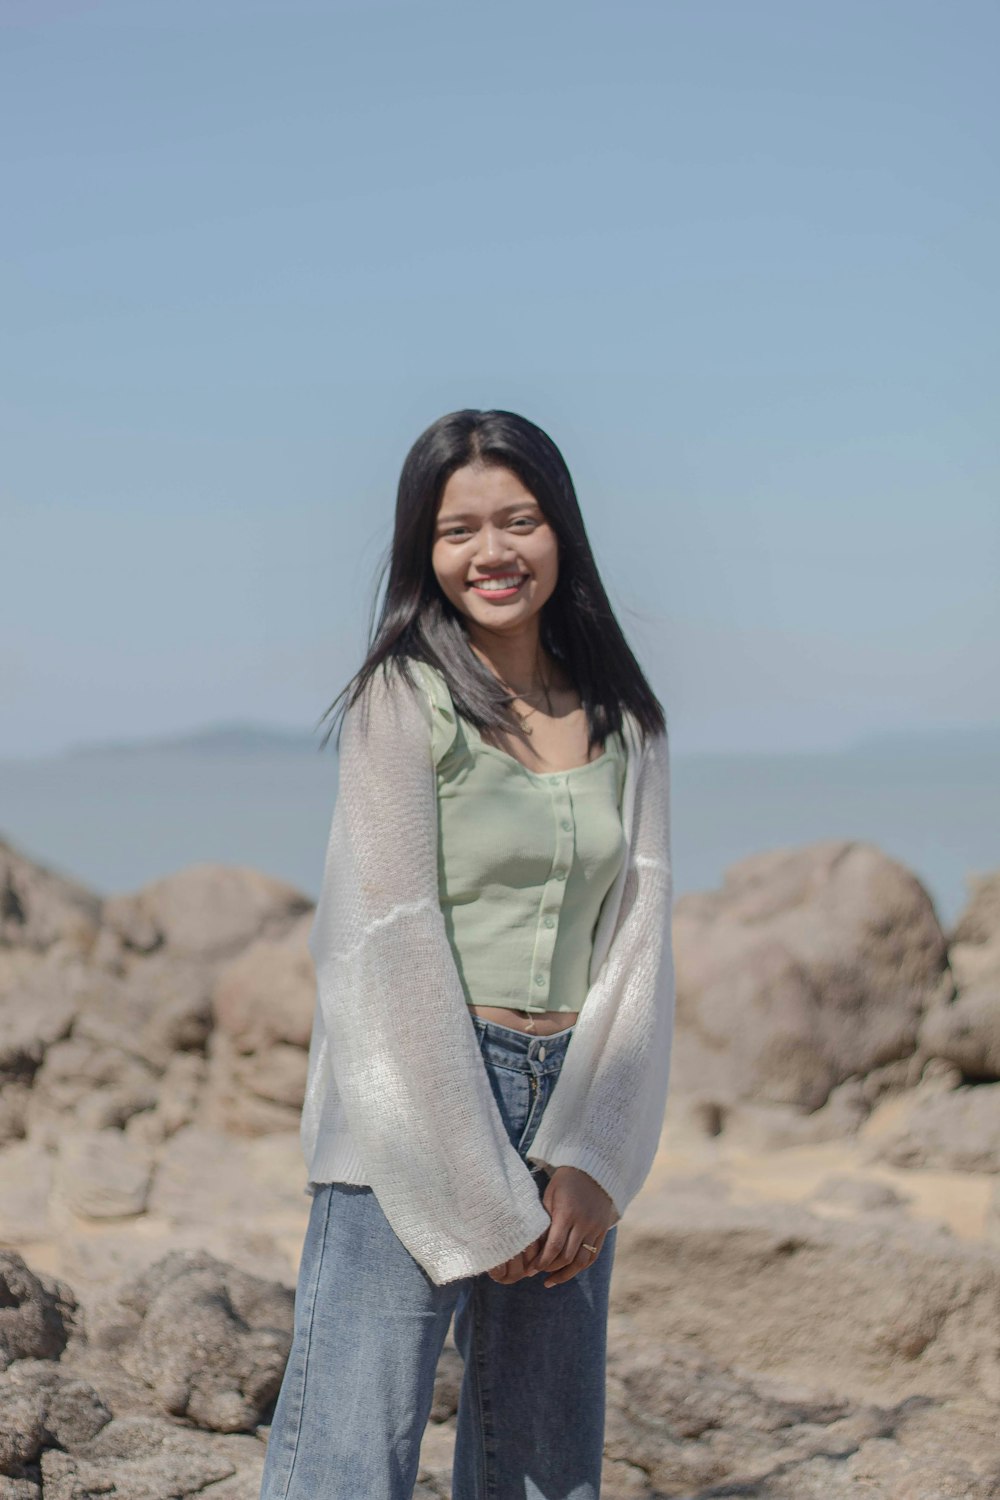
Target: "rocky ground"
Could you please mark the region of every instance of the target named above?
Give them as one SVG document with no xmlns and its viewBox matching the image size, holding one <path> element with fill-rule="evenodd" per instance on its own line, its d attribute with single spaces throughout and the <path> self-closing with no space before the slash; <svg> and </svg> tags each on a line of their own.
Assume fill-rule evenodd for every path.
<svg viewBox="0 0 1000 1500">
<path fill-rule="evenodd" d="M 906 1500 L 1000 1495 L 1000 873 L 974 879 L 966 912 L 946 934 L 917 879 L 868 844 L 836 842 L 763 854 L 732 868 L 720 890 L 680 899 L 674 916 L 679 1013 L 667 1123 L 655 1170 L 620 1226 L 611 1309 L 605 1499 L 731 1496 L 834 1500 L 847 1493 Z M 0 1500 L 185 1500 L 189 1496 L 256 1500 L 271 1411 L 289 1346 L 296 1267 L 308 1211 L 296 1124 L 316 990 L 305 942 L 313 909 L 302 893 L 253 871 L 201 865 L 106 902 L 0 842 Z M 449 1337 L 423 1448 L 419 1497 L 447 1496 L 461 1361 Z"/>
</svg>

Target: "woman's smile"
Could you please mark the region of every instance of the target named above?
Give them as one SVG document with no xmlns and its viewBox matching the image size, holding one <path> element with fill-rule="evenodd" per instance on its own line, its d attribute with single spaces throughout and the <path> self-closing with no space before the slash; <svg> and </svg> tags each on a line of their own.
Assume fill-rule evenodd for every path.
<svg viewBox="0 0 1000 1500">
<path fill-rule="evenodd" d="M 475 594 L 495 600 L 510 598 L 517 594 L 528 577 L 528 574 L 508 574 L 497 576 L 495 580 L 479 579 L 470 583 L 470 587 Z"/>
</svg>

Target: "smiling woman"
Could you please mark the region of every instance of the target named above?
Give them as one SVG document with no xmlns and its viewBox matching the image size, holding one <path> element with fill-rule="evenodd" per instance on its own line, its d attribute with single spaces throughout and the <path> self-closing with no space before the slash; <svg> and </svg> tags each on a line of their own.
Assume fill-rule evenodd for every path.
<svg viewBox="0 0 1000 1500">
<path fill-rule="evenodd" d="M 547 433 L 512 412 L 464 410 L 440 418 L 411 447 L 400 478 L 385 600 L 365 661 L 327 713 L 343 700 L 340 779 L 310 947 L 317 971 L 317 1001 L 301 1130 L 313 1204 L 299 1271 L 293 1345 L 271 1427 L 261 1500 L 412 1499 L 438 1359 L 451 1320 L 464 1362 L 452 1484 L 456 1500 L 506 1493 L 593 1500 L 599 1493 L 603 1449 L 607 1319 L 617 1223 L 651 1169 L 665 1109 L 673 1023 L 668 753 L 665 717 L 616 621 L 597 571 L 567 465 Z"/>
</svg>

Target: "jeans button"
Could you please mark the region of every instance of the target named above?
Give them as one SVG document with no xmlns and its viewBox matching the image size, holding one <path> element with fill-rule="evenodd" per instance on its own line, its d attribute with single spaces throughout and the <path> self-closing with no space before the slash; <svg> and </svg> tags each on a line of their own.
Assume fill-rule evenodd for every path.
<svg viewBox="0 0 1000 1500">
<path fill-rule="evenodd" d="M 539 1049 L 538 1057 L 540 1061 L 544 1061 L 546 1056 L 546 1050 L 543 1044 Z"/>
</svg>

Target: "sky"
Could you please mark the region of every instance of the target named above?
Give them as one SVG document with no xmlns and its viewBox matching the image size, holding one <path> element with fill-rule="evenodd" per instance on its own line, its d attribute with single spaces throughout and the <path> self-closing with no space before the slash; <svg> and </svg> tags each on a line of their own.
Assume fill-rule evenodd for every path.
<svg viewBox="0 0 1000 1500">
<path fill-rule="evenodd" d="M 411 443 L 438 416 L 461 407 L 506 407 L 537 421 L 559 445 L 571 470 L 598 565 L 622 627 L 666 710 L 675 751 L 834 750 L 872 733 L 1000 724 L 997 186 L 1000 12 L 994 4 L 919 0 L 508 1 L 503 5 L 216 0 L 0 0 L 0 334 L 0 756 L 39 756 L 87 743 L 183 732 L 234 720 L 310 730 L 363 659 L 378 564 L 390 541 L 398 474 Z"/>
</svg>

